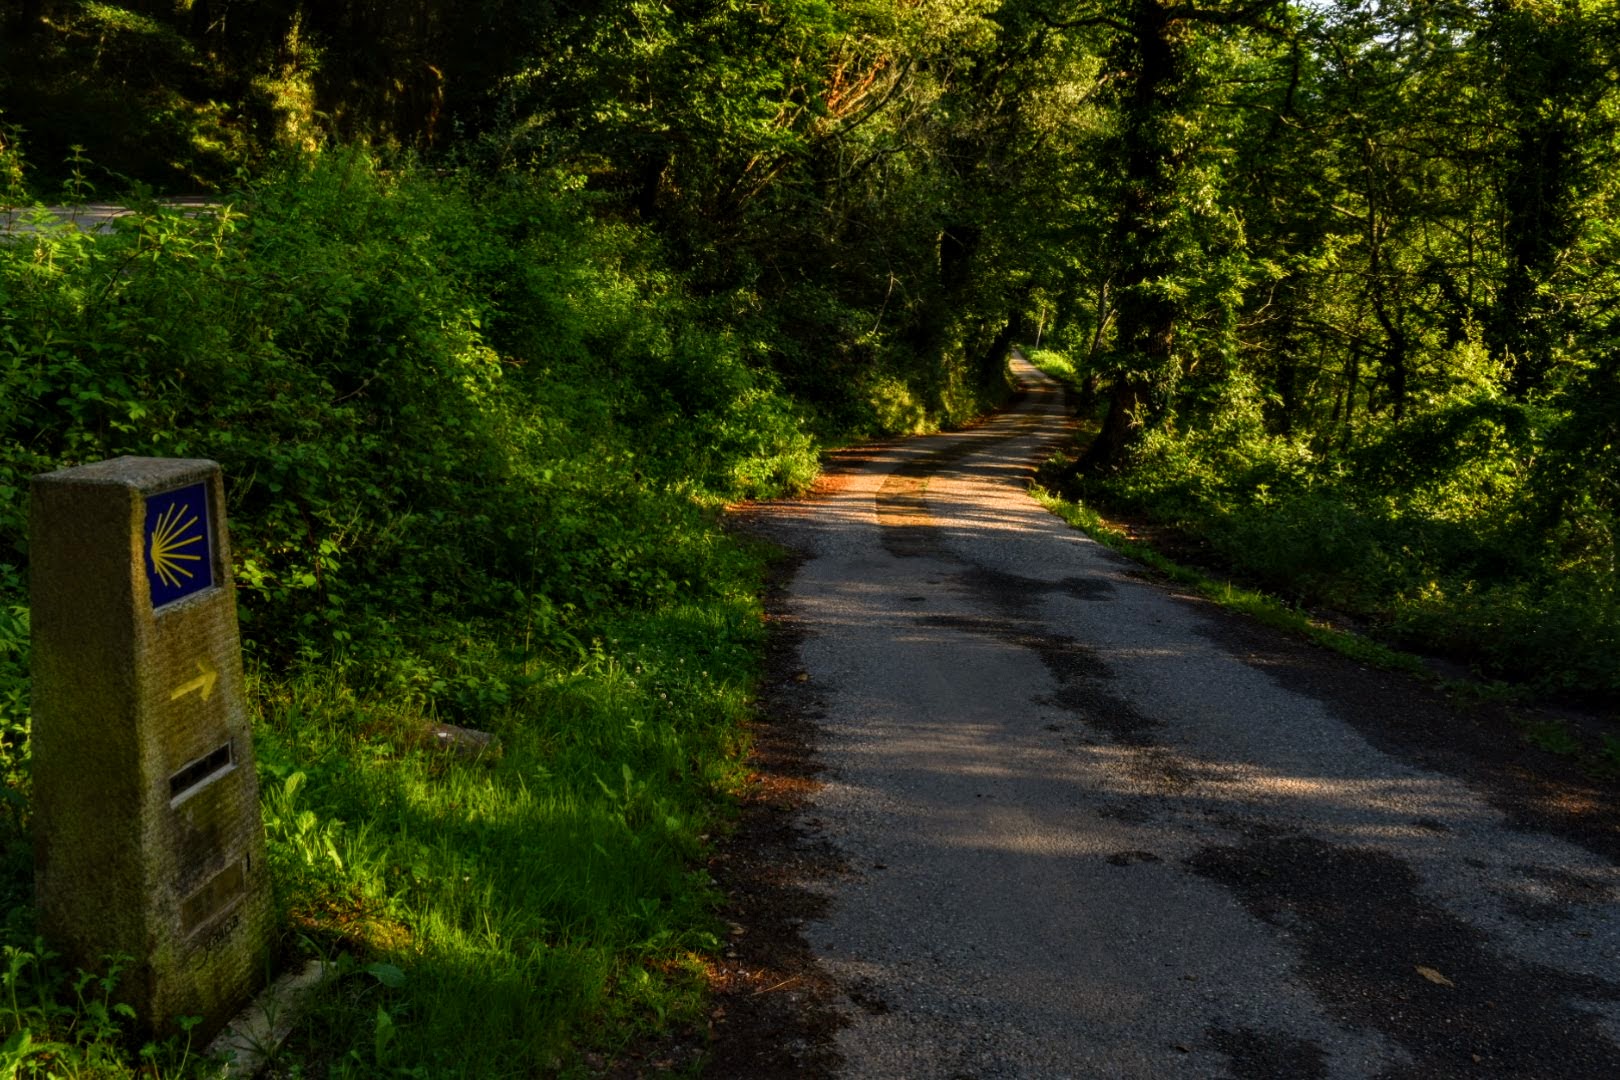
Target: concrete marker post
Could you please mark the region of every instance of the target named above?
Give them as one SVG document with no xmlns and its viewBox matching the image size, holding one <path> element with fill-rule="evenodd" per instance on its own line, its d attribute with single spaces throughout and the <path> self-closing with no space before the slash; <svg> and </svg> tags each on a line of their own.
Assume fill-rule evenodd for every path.
<svg viewBox="0 0 1620 1080">
<path fill-rule="evenodd" d="M 35 855 L 39 930 L 71 966 L 105 972 L 107 955 L 129 956 L 114 995 L 134 1007 L 143 1032 L 174 1034 L 180 1016 L 203 1017 L 192 1038 L 202 1046 L 268 978 L 273 925 L 250 728 L 246 707 L 220 468 L 212 461 L 126 457 L 34 477 L 31 489 L 30 527 Z"/>
</svg>

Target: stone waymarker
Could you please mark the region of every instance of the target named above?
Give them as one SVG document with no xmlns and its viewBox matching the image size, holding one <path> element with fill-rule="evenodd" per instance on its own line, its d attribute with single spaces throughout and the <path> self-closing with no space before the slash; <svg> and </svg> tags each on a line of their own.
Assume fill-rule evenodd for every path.
<svg viewBox="0 0 1620 1080">
<path fill-rule="evenodd" d="M 202 1016 L 199 1040 L 221 1027 L 267 977 L 272 924 L 252 747 L 243 694 L 241 661 L 219 466 L 210 461 L 127 457 L 35 477 L 31 489 L 30 532 L 36 882 L 40 929 L 71 965 L 103 971 L 108 953 L 131 956 L 116 991 L 149 1031 L 172 1032 L 179 1016 Z"/>
</svg>

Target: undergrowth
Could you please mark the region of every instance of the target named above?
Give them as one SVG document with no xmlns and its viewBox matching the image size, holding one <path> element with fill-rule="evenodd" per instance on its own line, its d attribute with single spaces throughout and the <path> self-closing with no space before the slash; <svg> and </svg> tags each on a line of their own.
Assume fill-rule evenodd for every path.
<svg viewBox="0 0 1620 1080">
<path fill-rule="evenodd" d="M 717 950 L 714 886 L 701 868 L 707 837 L 725 826 L 759 649 L 758 585 L 767 554 L 723 534 L 716 519 L 723 501 L 800 489 L 818 467 L 800 408 L 780 390 L 758 347 L 728 327 L 726 299 L 688 296 L 647 233 L 592 219 L 590 199 L 569 176 L 510 174 L 480 183 L 337 150 L 291 161 L 202 217 L 144 204 L 110 236 L 90 237 L 38 214 L 35 231 L 0 240 L 0 884 L 9 913 L 1 943 L 21 960 L 6 984 L 17 997 L 0 1024 L 6 1075 L 174 1075 L 198 1068 L 197 1047 L 139 1041 L 150 1019 L 117 1010 L 117 970 L 68 971 L 33 938 L 31 905 L 26 488 L 30 474 L 123 454 L 210 457 L 223 465 L 265 817 L 285 956 L 321 956 L 343 972 L 274 1064 L 275 1075 L 515 1077 L 551 1073 L 700 1017 L 705 957 Z M 501 738 L 499 761 L 465 762 L 435 747 L 434 723 L 476 727 Z"/>
<path fill-rule="evenodd" d="M 1356 616 L 1394 646 L 1445 654 L 1470 662 L 1487 677 L 1520 681 L 1536 688 L 1611 702 L 1620 685 L 1620 606 L 1614 557 L 1614 524 L 1599 507 L 1550 508 L 1531 481 L 1530 461 L 1555 450 L 1562 416 L 1473 388 L 1399 424 L 1381 424 L 1352 445 L 1330 446 L 1268 432 L 1254 389 L 1235 377 L 1215 388 L 1208 410 L 1147 429 L 1134 449 L 1128 466 L 1106 476 L 1085 478 L 1064 495 L 1075 503 L 1139 514 L 1200 539 L 1220 564 L 1294 607 L 1323 606 Z M 1061 354 L 1036 351 L 1030 359 L 1056 378 L 1074 381 L 1074 369 Z"/>
<path fill-rule="evenodd" d="M 368 979 L 342 980 L 285 1051 L 291 1061 L 323 1075 L 528 1076 L 566 1069 L 582 1046 L 612 1053 L 641 1031 L 697 1022 L 703 1004 L 703 958 L 718 948 L 712 884 L 700 866 L 706 837 L 726 824 L 720 795 L 735 788 L 759 624 L 753 595 L 760 558 L 745 549 L 728 549 L 706 568 L 727 595 L 604 621 L 602 633 L 569 657 L 524 657 L 521 645 L 491 626 L 455 645 L 461 669 L 479 674 L 477 685 L 464 679 L 454 717 L 500 736 L 504 752 L 496 763 L 462 761 L 427 745 L 425 726 L 451 710 L 385 693 L 360 691 L 330 669 L 275 679 L 259 671 L 252 681 L 267 832 L 280 907 L 293 934 L 329 961 L 347 954 L 389 962 L 404 974 L 397 988 Z"/>
</svg>

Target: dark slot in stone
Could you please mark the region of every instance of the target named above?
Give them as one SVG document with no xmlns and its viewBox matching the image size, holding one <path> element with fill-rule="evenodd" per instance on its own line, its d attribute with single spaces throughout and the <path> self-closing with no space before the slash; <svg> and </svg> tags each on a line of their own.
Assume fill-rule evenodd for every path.
<svg viewBox="0 0 1620 1080">
<path fill-rule="evenodd" d="M 244 861 L 236 861 L 215 875 L 204 885 L 181 902 L 181 927 L 183 933 L 190 934 L 226 909 L 232 902 L 245 893 L 246 874 Z"/>
<path fill-rule="evenodd" d="M 189 763 L 170 778 L 171 800 L 180 798 L 184 794 L 198 787 L 217 774 L 228 769 L 232 764 L 232 755 L 231 744 L 227 742 L 206 756 Z"/>
</svg>

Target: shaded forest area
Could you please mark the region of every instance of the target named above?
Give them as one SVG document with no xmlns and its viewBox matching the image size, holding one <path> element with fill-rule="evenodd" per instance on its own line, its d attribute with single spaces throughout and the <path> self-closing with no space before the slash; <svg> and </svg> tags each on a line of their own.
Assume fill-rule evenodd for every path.
<svg viewBox="0 0 1620 1080">
<path fill-rule="evenodd" d="M 1393 641 L 1457 655 L 1487 674 L 1611 706 L 1620 687 L 1616 512 L 1620 512 L 1619 8 L 1592 0 L 1295 4 L 1280 0 L 804 0 L 595 3 L 4 0 L 0 5 L 0 206 L 122 198 L 138 211 L 107 237 L 49 225 L 0 241 L 0 703 L 8 985 L 35 983 L 5 1022 L 50 1044 L 34 1067 L 130 1063 L 133 1044 L 31 937 L 28 866 L 26 484 L 34 472 L 123 453 L 208 456 L 225 466 L 273 862 L 289 951 L 350 958 L 349 972 L 290 1050 L 288 1074 L 526 1076 L 631 1054 L 648 1031 L 703 1046 L 705 973 L 725 938 L 700 860 L 744 779 L 739 755 L 757 655 L 762 554 L 718 529 L 720 504 L 803 489 L 825 444 L 964 422 L 1003 397 L 1006 350 L 1019 342 L 1071 370 L 1091 436 L 1064 479 L 1077 498 L 1175 526 L 1226 567 L 1294 602 L 1346 612 Z M 422 745 L 425 725 L 446 720 L 498 733 L 508 752 L 496 769 L 448 763 Z M 191 218 L 150 198 L 202 190 L 225 209 Z M 157 1038 L 147 1061 L 179 1061 L 183 1046 Z"/>
<path fill-rule="evenodd" d="M 514 174 L 569 177 L 595 219 L 640 226 L 691 295 L 719 303 L 712 320 L 741 335 L 822 438 L 958 421 L 992 398 L 1007 345 L 1017 338 L 1061 346 L 1105 409 L 1101 432 L 1080 464 L 1092 495 L 1192 528 L 1246 574 L 1297 600 L 1352 611 L 1403 642 L 1475 658 L 1490 673 L 1602 694 L 1620 688 L 1614 573 L 1616 385 L 1613 296 L 1616 12 L 1603 3 L 1226 4 L 995 2 L 609 5 L 236 3 L 63 4 L 11 3 L 1 99 L 41 184 L 60 183 L 75 145 L 89 147 L 99 190 L 128 178 L 171 189 L 230 183 L 290 151 L 359 142 L 481 179 Z"/>
</svg>

